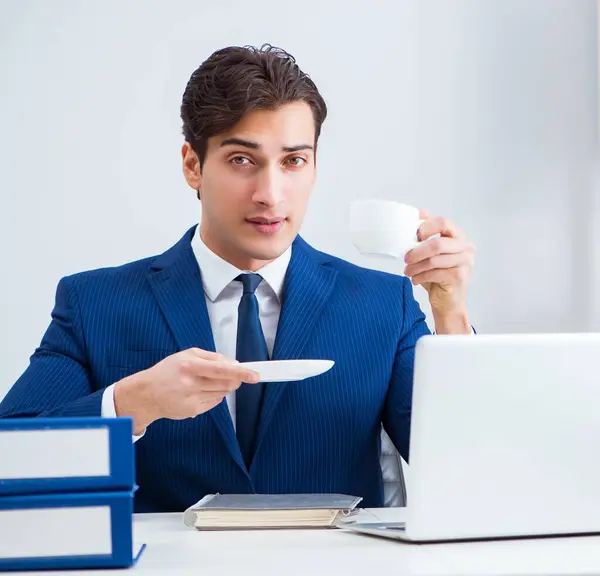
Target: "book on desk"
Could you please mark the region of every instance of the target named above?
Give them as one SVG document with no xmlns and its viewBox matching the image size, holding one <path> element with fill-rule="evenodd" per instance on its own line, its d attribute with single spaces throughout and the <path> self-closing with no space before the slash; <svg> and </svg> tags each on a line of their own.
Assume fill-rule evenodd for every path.
<svg viewBox="0 0 600 576">
<path fill-rule="evenodd" d="M 135 564 L 145 546 L 134 548 L 132 533 L 133 507 L 135 484 L 135 466 L 132 436 L 132 420 L 127 418 L 32 418 L 24 419 L 0 420 L 0 559 L 0 570 L 73 569 L 98 568 L 124 568 Z"/>
<path fill-rule="evenodd" d="M 202 530 L 289 528 L 318 528 L 335 527 L 339 518 L 352 514 L 362 498 L 343 494 L 209 494 L 185 511 L 183 520 L 186 526 Z"/>
</svg>

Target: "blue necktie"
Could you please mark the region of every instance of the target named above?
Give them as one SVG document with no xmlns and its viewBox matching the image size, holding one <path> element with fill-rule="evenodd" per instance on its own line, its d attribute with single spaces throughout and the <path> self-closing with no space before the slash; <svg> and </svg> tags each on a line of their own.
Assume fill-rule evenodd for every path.
<svg viewBox="0 0 600 576">
<path fill-rule="evenodd" d="M 262 361 L 269 360 L 268 351 L 260 321 L 258 303 L 254 292 L 262 280 L 261 276 L 257 274 L 241 274 L 235 279 L 243 283 L 243 294 L 238 309 L 238 318 L 236 359 L 241 362 Z M 236 392 L 236 433 L 242 454 L 248 469 L 252 460 L 263 391 L 263 383 L 250 384 L 243 382 Z"/>
</svg>

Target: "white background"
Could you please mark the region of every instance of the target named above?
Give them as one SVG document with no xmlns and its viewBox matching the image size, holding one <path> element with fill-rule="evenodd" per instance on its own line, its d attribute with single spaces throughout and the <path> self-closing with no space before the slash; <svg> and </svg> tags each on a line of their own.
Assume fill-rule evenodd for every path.
<svg viewBox="0 0 600 576">
<path fill-rule="evenodd" d="M 455 220 L 477 244 L 478 254 L 469 303 L 472 321 L 481 332 L 580 331 L 600 328 L 599 203 L 589 160 L 597 129 L 597 79 L 596 8 L 594 0 L 483 0 L 479 1 L 311 0 L 288 4 L 272 1 L 128 1 L 2 0 L 0 4 L 0 248 L 2 256 L 0 399 L 19 376 L 47 326 L 59 277 L 86 269 L 119 264 L 164 251 L 199 219 L 199 203 L 182 178 L 180 163 L 181 129 L 178 109 L 189 74 L 214 50 L 228 45 L 273 43 L 291 51 L 322 91 L 330 110 L 320 141 L 319 178 L 302 233 L 315 247 L 362 264 L 377 265 L 359 257 L 350 243 L 347 227 L 349 202 L 362 197 L 381 197 L 416 204 Z"/>
</svg>

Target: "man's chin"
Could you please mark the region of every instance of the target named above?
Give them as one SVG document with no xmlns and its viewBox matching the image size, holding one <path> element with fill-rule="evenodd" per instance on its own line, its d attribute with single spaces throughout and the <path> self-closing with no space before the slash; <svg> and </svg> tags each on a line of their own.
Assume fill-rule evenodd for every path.
<svg viewBox="0 0 600 576">
<path fill-rule="evenodd" d="M 250 241 L 244 246 L 244 250 L 249 257 L 255 260 L 268 261 L 275 260 L 285 252 L 293 242 L 294 238 L 287 235 L 285 238 L 277 238 L 261 239 L 257 241 Z"/>
</svg>

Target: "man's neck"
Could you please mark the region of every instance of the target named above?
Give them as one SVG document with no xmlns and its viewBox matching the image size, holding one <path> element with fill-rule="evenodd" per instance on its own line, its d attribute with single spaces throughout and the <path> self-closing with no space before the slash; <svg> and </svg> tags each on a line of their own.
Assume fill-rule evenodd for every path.
<svg viewBox="0 0 600 576">
<path fill-rule="evenodd" d="M 229 253 L 229 251 L 212 240 L 210 236 L 203 231 L 202 227 L 200 227 L 200 238 L 207 248 L 219 257 L 240 270 L 245 270 L 255 272 L 259 270 L 268 264 L 274 260 L 262 260 L 250 259 L 242 255 Z"/>
</svg>

